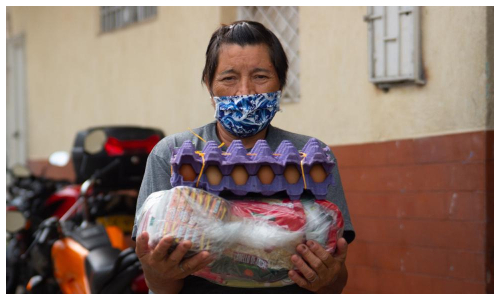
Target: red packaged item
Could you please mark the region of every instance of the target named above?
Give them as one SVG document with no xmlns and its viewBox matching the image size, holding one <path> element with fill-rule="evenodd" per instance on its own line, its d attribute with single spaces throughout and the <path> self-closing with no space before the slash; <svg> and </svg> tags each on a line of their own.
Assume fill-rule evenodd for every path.
<svg viewBox="0 0 500 300">
<path fill-rule="evenodd" d="M 265 220 L 269 223 L 285 228 L 291 231 L 297 231 L 303 228 L 306 224 L 304 209 L 299 201 L 268 199 L 260 199 L 258 200 L 244 200 L 246 201 L 236 200 L 231 202 L 231 220 L 236 220 L 240 218 L 260 219 Z"/>
</svg>

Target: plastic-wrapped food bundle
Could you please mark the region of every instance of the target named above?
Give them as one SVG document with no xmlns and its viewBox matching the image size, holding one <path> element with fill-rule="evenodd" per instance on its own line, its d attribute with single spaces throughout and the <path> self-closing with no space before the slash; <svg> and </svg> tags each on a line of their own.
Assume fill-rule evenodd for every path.
<svg viewBox="0 0 500 300">
<path fill-rule="evenodd" d="M 205 249 L 216 256 L 216 260 L 204 269 L 194 274 L 222 285 L 244 287 L 266 287 L 287 285 L 294 283 L 288 277 L 288 270 L 295 268 L 290 259 L 297 245 L 308 239 L 313 239 L 320 243 L 332 254 L 335 250 L 336 244 L 343 232 L 343 221 L 340 210 L 333 204 L 325 200 L 282 200 L 263 198 L 252 200 L 239 200 L 229 201 L 199 189 L 180 186 L 170 190 L 153 193 L 147 198 L 138 215 L 137 223 L 139 232 L 147 231 L 150 236 L 150 242 L 153 247 L 163 236 L 172 235 L 177 243 L 183 240 L 192 240 L 193 246 L 187 256 L 193 255 Z"/>
</svg>

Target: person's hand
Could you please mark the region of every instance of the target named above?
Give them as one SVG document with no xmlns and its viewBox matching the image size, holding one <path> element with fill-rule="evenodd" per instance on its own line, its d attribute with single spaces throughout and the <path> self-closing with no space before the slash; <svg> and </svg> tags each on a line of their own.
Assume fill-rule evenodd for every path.
<svg viewBox="0 0 500 300">
<path fill-rule="evenodd" d="M 183 241 L 179 243 L 173 252 L 169 256 L 168 251 L 174 242 L 174 238 L 170 236 L 162 238 L 155 248 L 151 248 L 148 243 L 149 237 L 148 232 L 144 232 L 138 236 L 136 243 L 136 253 L 142 265 L 146 282 L 150 290 L 155 293 L 178 293 L 182 288 L 185 277 L 202 269 L 213 260 L 207 251 L 203 251 L 187 259 L 183 259 L 185 255 L 192 246 L 191 241 Z"/>
<path fill-rule="evenodd" d="M 289 270 L 289 276 L 295 283 L 301 287 L 314 292 L 325 293 L 340 293 L 347 282 L 347 270 L 345 266 L 345 262 L 347 253 L 347 244 L 346 239 L 342 238 L 337 241 L 337 247 L 333 256 L 328 252 L 317 242 L 309 239 L 306 244 L 298 244 L 297 251 L 300 255 L 295 254 L 291 256 L 291 260 L 301 274 L 293 270 Z"/>
</svg>

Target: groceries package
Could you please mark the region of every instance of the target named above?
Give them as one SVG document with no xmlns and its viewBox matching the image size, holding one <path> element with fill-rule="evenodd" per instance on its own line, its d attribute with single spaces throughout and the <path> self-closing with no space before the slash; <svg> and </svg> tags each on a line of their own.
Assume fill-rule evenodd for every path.
<svg viewBox="0 0 500 300">
<path fill-rule="evenodd" d="M 165 191 L 155 192 L 148 197 L 137 215 L 138 232 L 148 231 L 151 246 L 155 246 L 163 236 L 173 236 L 176 243 L 188 239 L 194 244 L 185 257 L 189 257 L 204 250 L 208 251 L 216 256 L 215 261 L 202 270 L 194 274 L 222 285 L 240 287 L 272 287 L 294 284 L 288 276 L 288 271 L 295 268 L 290 258 L 296 251 L 296 246 L 308 240 L 315 240 L 331 253 L 335 251 L 337 241 L 343 234 L 343 220 L 340 210 L 333 204 L 325 200 L 284 200 L 261 198 L 229 201 L 200 189 L 182 186 Z"/>
</svg>

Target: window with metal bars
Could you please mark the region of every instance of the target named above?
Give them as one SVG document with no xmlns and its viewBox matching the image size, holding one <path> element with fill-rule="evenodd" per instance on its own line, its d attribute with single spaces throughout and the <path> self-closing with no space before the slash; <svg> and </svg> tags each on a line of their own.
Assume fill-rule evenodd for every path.
<svg viewBox="0 0 500 300">
<path fill-rule="evenodd" d="M 287 7 L 263 7 L 259 6 L 241 7 L 238 7 L 238 20 L 248 20 L 260 22 L 275 34 L 281 42 L 288 59 L 289 65 L 289 69 L 287 75 L 287 85 L 283 92 L 282 102 L 298 102 L 300 98 L 300 67 L 299 44 L 299 18 L 298 7 L 289 6 Z"/>
<path fill-rule="evenodd" d="M 112 31 L 119 28 L 122 28 L 130 24 L 143 21 L 144 20 L 149 19 L 157 15 L 157 7 L 153 6 L 149 7 L 143 6 L 132 7 L 134 6 L 104 6 L 100 8 L 101 12 L 101 32 L 107 32 Z"/>
<path fill-rule="evenodd" d="M 380 6 L 378 7 L 368 7 L 368 12 L 364 19 L 368 24 L 369 80 L 381 88 L 387 89 L 395 84 L 408 83 L 425 84 L 421 59 L 420 18 L 420 11 L 419 7 Z"/>
</svg>

